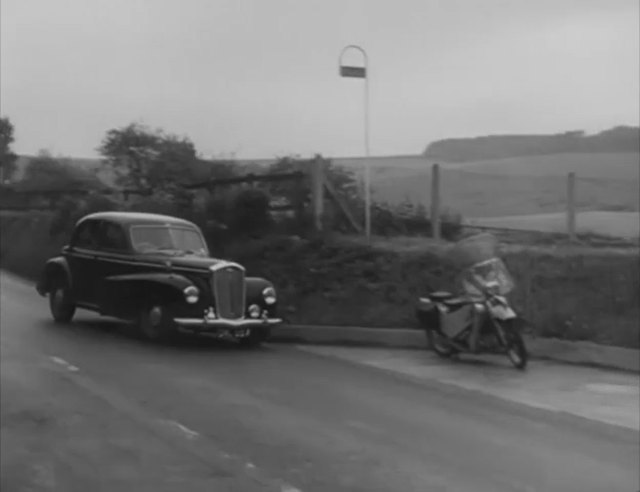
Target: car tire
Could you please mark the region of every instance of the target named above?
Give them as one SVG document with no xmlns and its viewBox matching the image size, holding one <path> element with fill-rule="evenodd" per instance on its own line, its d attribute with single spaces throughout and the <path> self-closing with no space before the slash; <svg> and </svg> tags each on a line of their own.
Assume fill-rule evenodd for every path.
<svg viewBox="0 0 640 492">
<path fill-rule="evenodd" d="M 171 316 L 167 307 L 159 303 L 149 303 L 140 311 L 138 319 L 138 333 L 146 340 L 155 343 L 164 343 L 170 341 L 176 333 L 175 326 Z"/>
<path fill-rule="evenodd" d="M 268 339 L 270 334 L 270 330 L 260 329 L 251 329 L 249 336 L 244 338 L 240 339 L 240 345 L 245 348 L 258 348 Z"/>
<path fill-rule="evenodd" d="M 51 314 L 55 323 L 64 324 L 71 322 L 74 316 L 76 310 L 76 306 L 72 296 L 70 288 L 67 281 L 62 279 L 55 279 L 49 293 L 49 305 Z"/>
</svg>

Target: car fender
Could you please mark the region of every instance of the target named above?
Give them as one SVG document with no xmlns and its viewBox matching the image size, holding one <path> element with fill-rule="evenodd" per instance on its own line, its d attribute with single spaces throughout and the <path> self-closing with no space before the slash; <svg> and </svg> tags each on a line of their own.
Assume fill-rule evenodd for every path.
<svg viewBox="0 0 640 492">
<path fill-rule="evenodd" d="M 192 281 L 182 275 L 171 273 L 157 272 L 159 273 L 147 273 L 116 275 L 105 278 L 103 296 L 104 303 L 107 307 L 120 304 L 127 305 L 138 300 L 138 296 L 145 296 L 149 294 L 154 294 L 153 287 L 159 288 L 157 293 L 167 294 L 176 300 L 181 298 L 182 291 L 187 287 L 195 285 Z M 143 284 L 145 288 L 141 290 Z"/>
<path fill-rule="evenodd" d="M 117 285 L 121 285 L 125 283 L 131 284 L 140 283 L 148 283 L 173 288 L 180 292 L 187 287 L 194 285 L 192 281 L 182 275 L 171 273 L 141 273 L 137 274 L 130 274 L 110 276 L 105 279 L 106 284 Z"/>
<path fill-rule="evenodd" d="M 274 316 L 277 311 L 277 307 L 279 300 L 279 294 L 273 283 L 263 278 L 255 277 L 248 277 L 245 279 L 246 291 L 246 304 L 249 305 L 255 303 L 267 308 L 270 315 Z M 262 293 L 266 287 L 272 287 L 276 292 L 276 303 L 271 305 L 266 304 Z"/>
<path fill-rule="evenodd" d="M 268 287 L 273 287 L 275 290 L 275 287 L 272 282 L 270 282 L 266 279 L 258 277 L 247 277 L 245 280 L 247 292 L 247 302 L 254 301 L 263 301 L 262 291 Z M 277 289 L 276 291 L 276 297 L 278 294 Z"/>
<path fill-rule="evenodd" d="M 59 256 L 47 260 L 36 285 L 37 292 L 42 296 L 46 296 L 51 287 L 51 281 L 58 276 L 65 278 L 70 288 L 73 286 L 73 281 L 70 268 L 67 260 L 63 256 Z"/>
</svg>

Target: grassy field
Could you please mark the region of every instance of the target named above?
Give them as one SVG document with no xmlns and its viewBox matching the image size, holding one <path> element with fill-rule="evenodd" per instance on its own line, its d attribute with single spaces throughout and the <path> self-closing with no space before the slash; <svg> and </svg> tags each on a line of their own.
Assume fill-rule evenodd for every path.
<svg viewBox="0 0 640 492">
<path fill-rule="evenodd" d="M 447 169 L 456 169 L 493 175 L 498 174 L 539 177 L 544 176 L 565 176 L 570 172 L 575 172 L 581 178 L 591 179 L 636 180 L 640 179 L 640 156 L 636 153 L 604 153 L 600 154 L 561 154 L 513 158 L 494 161 L 482 161 L 458 164 L 448 164 Z"/>
<path fill-rule="evenodd" d="M 424 171 L 429 169 L 432 164 L 439 162 L 443 168 L 450 170 L 461 170 L 483 174 L 496 175 L 530 176 L 534 177 L 565 176 L 570 172 L 575 172 L 583 178 L 623 180 L 629 179 L 636 180 L 640 177 L 639 153 L 620 153 L 571 153 L 521 157 L 488 161 L 478 161 L 459 163 L 450 163 L 432 160 L 420 155 L 415 155 L 376 157 L 369 159 L 378 176 L 395 177 L 399 175 L 411 175 L 413 171 Z M 361 168 L 365 162 L 365 158 L 339 158 L 333 159 L 335 164 L 356 169 Z"/>
<path fill-rule="evenodd" d="M 558 219 L 551 215 L 563 212 L 566 207 L 566 176 L 570 171 L 577 174 L 576 199 L 578 209 L 583 211 L 636 212 L 640 209 L 640 155 L 636 153 L 604 153 L 599 154 L 558 154 L 456 164 L 442 163 L 441 194 L 444 207 L 460 213 L 465 217 L 489 219 L 495 223 L 504 222 L 503 217 L 509 217 L 508 223 L 513 223 L 512 217 L 528 215 L 543 216 L 526 220 L 526 225 L 552 231 Z M 429 206 L 432 162 L 420 156 L 397 157 L 372 159 L 372 186 L 375 199 L 383 202 L 398 203 L 407 200 Z M 627 224 L 630 216 L 626 214 L 603 216 L 585 214 L 580 219 L 587 229 L 604 234 L 611 230 L 625 230 L 627 226 L 609 227 L 607 221 L 612 218 L 619 224 Z M 364 163 L 363 159 L 339 159 L 337 163 L 358 171 Z"/>
<path fill-rule="evenodd" d="M 593 211 L 577 213 L 576 228 L 578 233 L 589 234 L 589 233 L 629 239 L 640 238 L 640 212 L 615 212 Z M 541 214 L 468 219 L 468 224 L 519 230 L 531 230 L 560 233 L 566 231 L 566 215 L 562 213 Z"/>
</svg>

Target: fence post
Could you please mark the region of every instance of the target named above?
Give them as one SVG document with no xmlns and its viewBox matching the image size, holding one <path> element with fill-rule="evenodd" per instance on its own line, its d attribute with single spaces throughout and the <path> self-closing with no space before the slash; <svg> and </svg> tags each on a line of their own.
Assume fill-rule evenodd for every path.
<svg viewBox="0 0 640 492">
<path fill-rule="evenodd" d="M 441 236 L 441 224 L 440 201 L 440 167 L 437 163 L 432 165 L 431 180 L 431 197 L 430 216 L 432 232 L 432 237 L 437 240 L 440 240 Z"/>
<path fill-rule="evenodd" d="M 323 228 L 324 202 L 324 161 L 320 156 L 316 156 L 311 163 L 311 170 L 310 174 L 311 180 L 311 202 L 313 217 L 314 231 L 321 232 Z"/>
<path fill-rule="evenodd" d="M 576 176 L 574 172 L 570 172 L 567 177 L 567 198 L 566 221 L 566 231 L 569 238 L 573 242 L 576 238 L 576 222 L 575 199 L 575 192 Z"/>
</svg>

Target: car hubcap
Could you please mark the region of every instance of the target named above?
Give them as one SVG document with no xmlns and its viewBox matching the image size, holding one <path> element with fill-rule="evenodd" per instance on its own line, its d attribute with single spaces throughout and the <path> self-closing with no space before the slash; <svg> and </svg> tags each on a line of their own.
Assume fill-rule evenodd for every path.
<svg viewBox="0 0 640 492">
<path fill-rule="evenodd" d="M 150 309 L 149 314 L 149 322 L 152 327 L 157 327 L 160 325 L 162 317 L 162 308 L 158 306 L 155 306 Z"/>
</svg>

